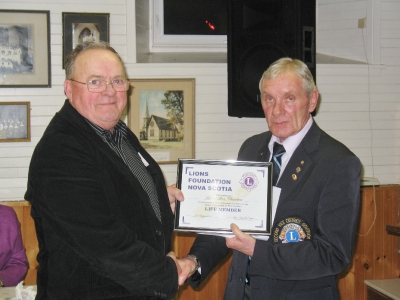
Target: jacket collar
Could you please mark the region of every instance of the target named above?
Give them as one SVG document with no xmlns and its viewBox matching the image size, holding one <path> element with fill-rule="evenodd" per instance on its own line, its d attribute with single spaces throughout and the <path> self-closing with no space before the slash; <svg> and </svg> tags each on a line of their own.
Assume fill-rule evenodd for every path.
<svg viewBox="0 0 400 300">
<path fill-rule="evenodd" d="M 281 192 L 280 199 L 286 199 L 290 196 L 290 200 L 296 196 L 291 193 L 296 193 L 301 189 L 297 188 L 304 184 L 304 180 L 307 180 L 309 174 L 315 165 L 317 157 L 319 143 L 321 135 L 321 130 L 314 121 L 310 129 L 301 142 L 293 154 L 284 171 L 277 185 L 279 187 L 284 187 Z"/>
</svg>

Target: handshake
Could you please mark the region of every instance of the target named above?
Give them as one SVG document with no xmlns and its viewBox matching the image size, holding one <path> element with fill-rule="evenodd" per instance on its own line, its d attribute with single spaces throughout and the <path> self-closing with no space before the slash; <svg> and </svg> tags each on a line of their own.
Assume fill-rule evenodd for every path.
<svg viewBox="0 0 400 300">
<path fill-rule="evenodd" d="M 255 239 L 251 236 L 241 231 L 236 224 L 232 223 L 231 225 L 231 229 L 234 236 L 230 238 L 226 237 L 226 246 L 231 249 L 239 251 L 249 256 L 253 256 L 255 244 Z M 167 255 L 175 261 L 178 273 L 178 284 L 183 285 L 187 279 L 193 275 L 200 267 L 201 262 L 193 255 L 189 255 L 183 258 L 177 258 L 175 253 L 171 251 Z"/>
<path fill-rule="evenodd" d="M 194 256 L 189 255 L 183 258 L 177 258 L 174 252 L 171 251 L 166 255 L 172 258 L 175 262 L 177 267 L 178 275 L 178 282 L 179 286 L 183 285 L 185 283 L 186 279 L 190 277 L 197 271 L 200 266 L 199 262 L 198 262 L 196 257 Z"/>
<path fill-rule="evenodd" d="M 241 231 L 236 224 L 232 223 L 230 227 L 234 236 L 230 238 L 226 237 L 226 246 L 231 249 L 239 251 L 249 256 L 253 256 L 255 244 L 255 239 L 251 236 Z M 178 280 L 179 286 L 183 285 L 187 279 L 193 275 L 200 267 L 200 263 L 195 256 L 189 255 L 183 258 L 177 258 L 175 253 L 172 251 L 166 254 L 175 261 L 177 269 L 178 275 Z M 167 187 L 168 195 L 171 207 L 172 212 L 175 213 L 175 200 L 183 201 L 184 197 L 181 191 L 177 189 L 175 184 L 174 184 Z"/>
</svg>

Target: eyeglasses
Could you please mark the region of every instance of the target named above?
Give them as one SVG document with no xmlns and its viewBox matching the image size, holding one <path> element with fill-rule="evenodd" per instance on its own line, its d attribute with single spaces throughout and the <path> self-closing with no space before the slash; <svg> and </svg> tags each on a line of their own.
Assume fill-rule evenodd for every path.
<svg viewBox="0 0 400 300">
<path fill-rule="evenodd" d="M 113 80 L 109 82 L 105 80 L 96 79 L 90 80 L 86 83 L 78 81 L 73 79 L 68 79 L 71 80 L 71 81 L 86 85 L 89 92 L 96 93 L 100 93 L 106 91 L 107 87 L 107 85 L 111 84 L 113 88 L 116 92 L 120 92 L 127 91 L 129 88 L 129 81 L 122 79 L 113 79 Z"/>
</svg>

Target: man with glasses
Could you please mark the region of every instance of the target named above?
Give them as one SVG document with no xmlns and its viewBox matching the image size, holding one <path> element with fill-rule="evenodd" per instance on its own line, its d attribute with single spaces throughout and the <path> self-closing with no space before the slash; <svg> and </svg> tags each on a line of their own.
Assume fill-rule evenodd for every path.
<svg viewBox="0 0 400 300">
<path fill-rule="evenodd" d="M 141 146 L 137 138 L 120 119 L 127 102 L 127 92 L 129 84 L 121 57 L 106 43 L 87 42 L 78 45 L 68 56 L 65 63 L 66 79 L 64 83 L 64 91 L 67 98 L 62 108 L 51 121 L 35 149 L 30 165 L 27 191 L 25 197 L 32 205 L 31 215 L 34 219 L 39 245 L 37 283 L 37 299 L 171 299 L 177 291 L 180 269 L 174 253 L 170 252 L 173 227 L 173 204 L 176 198 L 183 199 L 182 193 L 173 186 L 166 188 L 162 173 L 158 165 Z"/>
</svg>

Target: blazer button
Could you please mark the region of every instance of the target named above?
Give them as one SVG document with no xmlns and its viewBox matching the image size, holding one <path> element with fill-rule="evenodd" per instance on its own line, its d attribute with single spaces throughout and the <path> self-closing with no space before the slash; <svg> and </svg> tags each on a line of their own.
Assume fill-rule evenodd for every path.
<svg viewBox="0 0 400 300">
<path fill-rule="evenodd" d="M 162 234 L 160 230 L 156 230 L 156 234 L 159 236 Z"/>
</svg>

